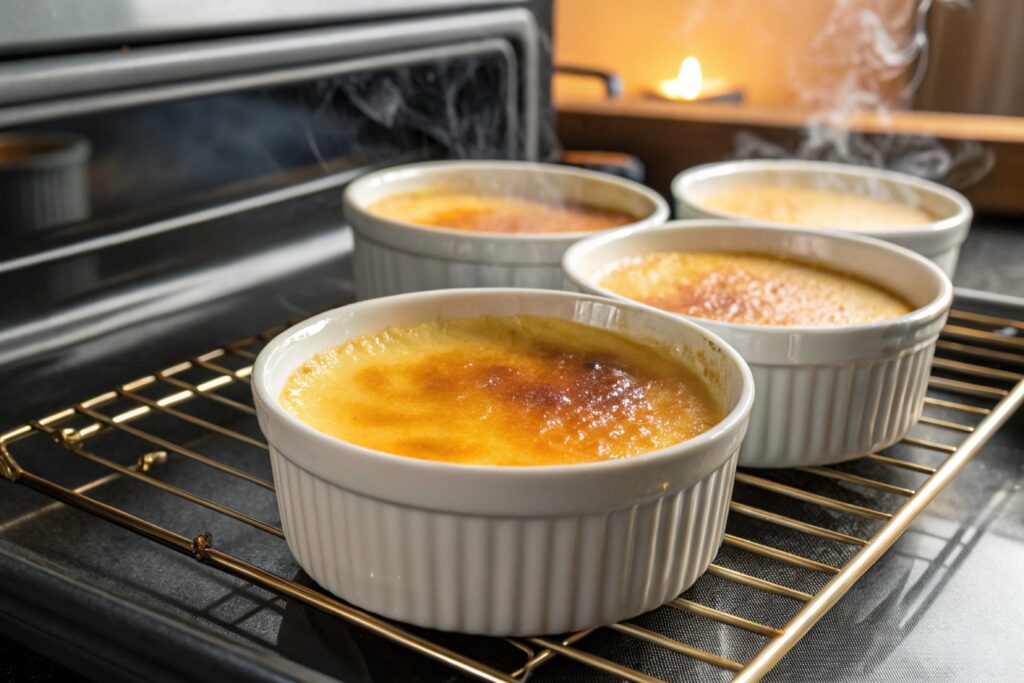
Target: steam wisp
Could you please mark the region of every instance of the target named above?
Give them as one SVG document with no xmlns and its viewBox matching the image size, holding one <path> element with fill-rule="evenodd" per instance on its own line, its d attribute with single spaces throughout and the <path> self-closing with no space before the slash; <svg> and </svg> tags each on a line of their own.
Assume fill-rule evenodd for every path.
<svg viewBox="0 0 1024 683">
<path fill-rule="evenodd" d="M 796 158 L 835 161 L 896 170 L 961 188 L 973 184 L 987 174 L 994 162 L 991 151 L 976 141 L 943 142 L 932 136 L 861 133 L 853 130 L 854 119 L 867 113 L 875 116 L 884 124 L 891 120 L 892 100 L 902 107 L 908 106 L 927 69 L 927 16 L 935 1 L 967 9 L 967 0 L 922 0 L 908 5 L 908 11 L 887 21 L 880 12 L 853 0 L 834 0 L 825 26 L 802 58 L 821 67 L 811 74 L 793 64 L 789 74 L 802 106 L 811 112 L 794 148 L 790 150 L 746 131 L 736 135 L 734 156 L 738 158 Z"/>
</svg>

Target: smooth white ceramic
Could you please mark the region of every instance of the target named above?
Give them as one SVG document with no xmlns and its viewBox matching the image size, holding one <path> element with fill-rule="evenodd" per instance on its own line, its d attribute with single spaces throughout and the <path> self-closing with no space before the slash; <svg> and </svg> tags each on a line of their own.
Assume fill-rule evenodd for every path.
<svg viewBox="0 0 1024 683">
<path fill-rule="evenodd" d="M 968 234 L 973 214 L 971 205 L 963 195 L 945 186 L 904 173 L 840 163 L 798 160 L 740 160 L 703 165 L 683 171 L 674 178 L 672 188 L 678 218 L 728 218 L 747 224 L 761 224 L 790 227 L 780 223 L 753 220 L 744 216 L 705 208 L 704 203 L 707 198 L 730 188 L 768 185 L 810 187 L 857 193 L 898 201 L 924 209 L 937 217 L 933 222 L 904 229 L 858 230 L 855 234 L 870 236 L 905 247 L 934 261 L 950 277 L 954 274 L 961 246 Z"/>
<path fill-rule="evenodd" d="M 607 267 L 620 259 L 660 251 L 687 250 L 752 252 L 790 257 L 854 275 L 900 294 L 916 309 L 900 318 L 871 324 L 828 328 L 745 325 L 688 317 L 715 333 L 736 349 L 750 365 L 757 392 L 747 437 L 740 452 L 740 465 L 755 467 L 789 467 L 832 463 L 852 459 L 891 445 L 903 437 L 920 415 L 937 338 L 952 301 L 952 284 L 936 264 L 906 249 L 871 238 L 807 229 L 739 225 L 729 220 L 675 221 L 648 231 L 626 231 L 585 240 L 567 251 L 563 265 L 570 284 L 580 290 L 620 300 L 624 298 L 595 284 Z"/>
<path fill-rule="evenodd" d="M 558 289 L 562 283 L 561 258 L 567 247 L 593 232 L 557 232 L 537 234 L 507 234 L 474 232 L 428 227 L 379 217 L 366 208 L 391 193 L 437 189 L 460 190 L 490 194 L 517 194 L 555 201 L 571 201 L 634 214 L 639 218 L 629 227 L 643 227 L 663 224 L 669 217 L 669 207 L 660 195 L 637 183 L 602 173 L 555 165 L 513 161 L 436 161 L 404 165 L 369 174 L 348 185 L 343 197 L 344 211 L 354 233 L 353 269 L 356 294 L 359 299 L 416 291 L 458 287 L 529 287 Z"/>
<path fill-rule="evenodd" d="M 324 588 L 355 604 L 388 617 L 428 627 L 461 632 L 501 635 L 566 632 L 627 618 L 662 604 L 690 586 L 709 564 L 721 543 L 738 453 L 753 401 L 753 381 L 740 356 L 712 334 L 678 317 L 598 297 L 564 292 L 515 289 L 475 289 L 426 292 L 375 299 L 332 310 L 295 325 L 271 341 L 256 360 L 252 385 L 259 422 L 269 442 L 281 518 L 288 546 L 303 569 Z M 625 459 L 564 466 L 508 467 L 458 465 L 392 455 L 346 443 L 310 428 L 281 408 L 277 399 L 289 374 L 314 354 L 352 338 L 391 326 L 482 315 L 531 314 L 563 318 L 669 344 L 709 380 L 728 411 L 723 421 L 700 436 L 665 449 Z"/>
</svg>

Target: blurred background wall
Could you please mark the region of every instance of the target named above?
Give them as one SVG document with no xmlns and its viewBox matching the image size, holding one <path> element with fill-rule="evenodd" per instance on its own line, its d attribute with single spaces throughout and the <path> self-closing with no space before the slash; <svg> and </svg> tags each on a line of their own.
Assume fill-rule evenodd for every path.
<svg viewBox="0 0 1024 683">
<path fill-rule="evenodd" d="M 556 0 L 555 53 L 557 63 L 596 67 L 617 72 L 624 78 L 627 96 L 642 96 L 662 81 L 675 76 L 683 59 L 691 54 L 701 61 L 705 78 L 722 80 L 743 90 L 746 103 L 754 105 L 816 107 L 844 98 L 854 107 L 894 106 L 943 111 L 1024 115 L 1024 40 L 1024 0 L 935 0 L 927 18 L 928 68 L 915 95 L 905 90 L 921 52 L 914 38 L 917 10 L 926 0 L 606 0 Z M 555 88 L 559 98 L 586 98 L 600 96 L 598 83 L 560 77 Z"/>
</svg>

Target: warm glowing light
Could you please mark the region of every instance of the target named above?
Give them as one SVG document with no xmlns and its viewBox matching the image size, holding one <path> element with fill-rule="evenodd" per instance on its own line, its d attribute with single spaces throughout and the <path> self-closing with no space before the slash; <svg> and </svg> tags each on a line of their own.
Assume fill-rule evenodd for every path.
<svg viewBox="0 0 1024 683">
<path fill-rule="evenodd" d="M 692 56 L 688 56 L 682 62 L 676 79 L 663 82 L 661 89 L 663 93 L 670 98 L 688 100 L 694 100 L 700 95 L 703 82 L 702 70 L 699 60 Z"/>
<path fill-rule="evenodd" d="M 703 73 L 702 65 L 696 57 L 688 56 L 682 61 L 676 78 L 660 82 L 655 94 L 665 99 L 678 102 L 742 102 L 742 93 L 736 85 L 720 78 L 706 78 Z"/>
</svg>

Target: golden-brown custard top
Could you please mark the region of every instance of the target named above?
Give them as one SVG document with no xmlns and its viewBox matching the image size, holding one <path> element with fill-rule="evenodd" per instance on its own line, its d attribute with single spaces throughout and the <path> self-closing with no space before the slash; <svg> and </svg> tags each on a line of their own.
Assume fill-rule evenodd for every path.
<svg viewBox="0 0 1024 683">
<path fill-rule="evenodd" d="M 718 401 L 704 380 L 672 351 L 605 330 L 560 319 L 528 316 L 480 317 L 387 328 L 379 333 L 355 338 L 336 348 L 319 353 L 291 374 L 279 398 L 285 409 L 314 428 L 350 443 L 393 454 L 452 463 L 515 466 L 557 465 L 628 457 L 670 446 L 706 431 L 724 417 Z"/>
<path fill-rule="evenodd" d="M 772 256 L 730 252 L 656 252 L 640 257 L 627 258 L 609 267 L 598 280 L 599 286 L 623 296 L 666 310 L 691 316 L 741 324 L 827 327 L 862 324 L 892 319 L 910 312 L 911 308 L 905 301 L 880 287 L 854 277 L 801 262 Z"/>
<path fill-rule="evenodd" d="M 934 215 L 912 204 L 853 192 L 817 188 L 775 185 L 757 185 L 731 188 L 710 196 L 701 203 L 709 210 L 734 214 L 759 220 L 802 226 L 858 231 L 868 231 L 905 228 L 927 224 L 937 219 Z"/>
<path fill-rule="evenodd" d="M 425 226 L 477 232 L 504 233 L 551 233 L 593 231 L 622 226 L 636 221 L 637 217 L 631 214 L 569 201 L 546 201 L 516 196 L 502 196 L 449 191 L 439 189 L 391 194 L 369 205 L 367 210 L 382 217 Z"/>
</svg>

